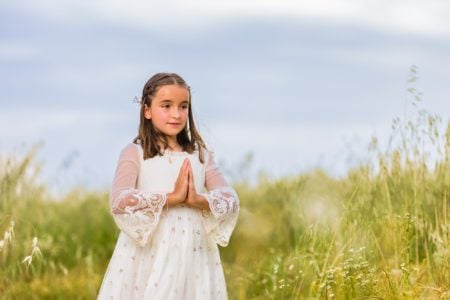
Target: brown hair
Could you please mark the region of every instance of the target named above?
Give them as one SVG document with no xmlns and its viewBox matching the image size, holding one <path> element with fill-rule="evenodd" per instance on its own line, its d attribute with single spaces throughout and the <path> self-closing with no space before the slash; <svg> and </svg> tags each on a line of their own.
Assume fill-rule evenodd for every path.
<svg viewBox="0 0 450 300">
<path fill-rule="evenodd" d="M 192 110 L 192 98 L 190 88 L 182 77 L 174 73 L 157 73 L 148 80 L 143 89 L 141 102 L 140 117 L 140 122 L 138 131 L 138 135 L 134 138 L 133 142 L 136 143 L 139 141 L 143 149 L 144 160 L 148 158 L 152 158 L 158 155 L 163 155 L 163 151 L 168 147 L 167 137 L 154 127 L 151 120 L 145 118 L 144 114 L 145 110 L 145 106 L 150 107 L 153 99 L 160 87 L 166 85 L 174 85 L 174 84 L 187 89 L 189 95 L 188 112 L 188 120 L 186 126 L 177 136 L 177 142 L 179 143 L 183 150 L 191 154 L 197 149 L 199 153 L 199 158 L 202 163 L 204 162 L 203 155 L 203 151 L 206 147 L 195 125 Z M 162 149 L 160 146 L 162 144 Z"/>
</svg>

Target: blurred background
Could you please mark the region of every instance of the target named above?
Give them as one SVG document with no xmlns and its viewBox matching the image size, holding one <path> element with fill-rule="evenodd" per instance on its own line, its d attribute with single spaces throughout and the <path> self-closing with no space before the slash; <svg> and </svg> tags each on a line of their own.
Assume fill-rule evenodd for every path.
<svg viewBox="0 0 450 300">
<path fill-rule="evenodd" d="M 38 159 L 44 163 L 42 179 L 49 183 L 54 192 L 63 192 L 77 186 L 95 189 L 109 188 L 120 150 L 137 134 L 139 105 L 132 103 L 134 96 L 140 96 L 144 84 L 151 75 L 159 71 L 177 72 L 185 78 L 193 89 L 194 113 L 202 134 L 226 170 L 236 169 L 251 153 L 252 163 L 246 176 L 253 178 L 261 171 L 274 177 L 301 172 L 320 167 L 340 176 L 361 160 L 372 135 L 377 135 L 381 144 L 386 142 L 393 116 L 405 115 L 406 84 L 410 65 L 418 65 L 419 77 L 417 84 L 428 109 L 448 118 L 450 110 L 448 77 L 450 65 L 450 4 L 446 1 L 277 1 L 273 0 L 219 1 L 62 1 L 44 0 L 37 3 L 19 0 L 0 2 L 0 152 L 14 152 L 39 143 Z"/>
<path fill-rule="evenodd" d="M 120 150 L 137 135 L 139 107 L 132 99 L 140 96 L 144 83 L 156 72 L 178 72 L 192 86 L 194 114 L 200 131 L 240 197 L 240 216 L 228 247 L 220 249 L 230 299 L 450 299 L 450 58 L 450 3 L 444 0 L 420 1 L 355 0 L 341 1 L 306 1 L 276 0 L 215 1 L 195 0 L 175 1 L 0 1 L 0 299 L 95 299 L 119 233 L 109 209 L 109 189 Z"/>
</svg>

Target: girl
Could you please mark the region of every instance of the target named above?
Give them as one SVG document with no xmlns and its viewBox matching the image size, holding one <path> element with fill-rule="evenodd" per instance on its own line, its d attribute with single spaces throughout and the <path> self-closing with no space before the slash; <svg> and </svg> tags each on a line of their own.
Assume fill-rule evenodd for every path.
<svg viewBox="0 0 450 300">
<path fill-rule="evenodd" d="M 111 214 L 121 231 L 99 292 L 98 299 L 227 299 L 227 292 L 217 244 L 223 246 L 227 245 L 236 223 L 239 211 L 239 199 L 234 190 L 227 184 L 195 127 L 192 110 L 192 100 L 190 88 L 179 75 L 172 73 L 158 73 L 149 79 L 143 90 L 141 105 L 139 131 L 137 137 L 123 149 L 119 157 L 110 197 Z"/>
</svg>

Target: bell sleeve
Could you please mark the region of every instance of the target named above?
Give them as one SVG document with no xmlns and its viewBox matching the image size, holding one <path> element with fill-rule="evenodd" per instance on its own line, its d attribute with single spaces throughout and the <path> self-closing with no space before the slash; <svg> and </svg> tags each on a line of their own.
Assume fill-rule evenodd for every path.
<svg viewBox="0 0 450 300">
<path fill-rule="evenodd" d="M 164 206 L 167 200 L 167 195 L 163 193 L 144 192 L 136 188 L 139 174 L 140 165 L 139 151 L 136 144 L 129 144 L 121 151 L 114 177 L 110 195 L 110 210 L 117 227 L 135 241 L 139 246 L 144 247 L 147 243 L 157 225 Z"/>
<path fill-rule="evenodd" d="M 204 226 L 208 235 L 212 236 L 212 237 L 216 243 L 223 247 L 227 246 L 237 221 L 239 213 L 239 199 L 237 194 L 233 188 L 227 183 L 215 162 L 211 154 L 208 152 L 205 173 L 205 185 L 207 192 L 202 194 L 206 199 L 209 205 L 210 211 L 203 210 L 202 213 Z"/>
</svg>

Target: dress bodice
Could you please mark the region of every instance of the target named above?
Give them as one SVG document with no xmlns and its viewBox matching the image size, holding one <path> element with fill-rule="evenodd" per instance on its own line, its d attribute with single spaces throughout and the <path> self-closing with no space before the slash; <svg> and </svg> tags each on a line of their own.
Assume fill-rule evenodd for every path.
<svg viewBox="0 0 450 300">
<path fill-rule="evenodd" d="M 191 154 L 184 152 L 177 152 L 165 151 L 163 155 L 154 157 L 150 159 L 143 160 L 142 149 L 140 145 L 136 145 L 139 149 L 140 153 L 141 163 L 137 185 L 138 189 L 145 191 L 149 191 L 165 193 L 172 192 L 182 164 L 185 158 L 189 159 L 193 171 L 195 188 L 198 192 L 202 192 L 204 190 L 205 180 L 205 173 L 206 165 L 200 162 L 197 150 Z"/>
</svg>

